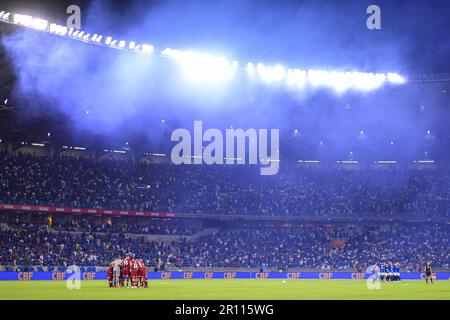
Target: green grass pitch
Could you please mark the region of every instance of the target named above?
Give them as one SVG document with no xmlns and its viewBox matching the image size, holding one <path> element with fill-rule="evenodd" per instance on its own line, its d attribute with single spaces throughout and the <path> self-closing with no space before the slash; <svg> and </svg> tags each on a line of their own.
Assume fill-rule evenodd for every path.
<svg viewBox="0 0 450 320">
<path fill-rule="evenodd" d="M 205 280 L 201 279 L 197 280 L 150 280 L 148 289 L 138 288 L 108 288 L 105 280 L 81 281 L 81 290 L 67 290 L 65 281 L 0 281 L 0 299 L 84 299 L 93 300 L 100 299 L 104 300 L 123 299 L 165 299 L 169 300 L 184 299 L 188 300 L 201 299 L 223 300 L 232 299 L 257 299 L 266 300 L 287 299 L 291 300 L 314 299 L 362 299 L 366 300 L 379 299 L 417 299 L 450 300 L 450 281 L 436 281 L 434 285 L 426 285 L 424 281 L 406 281 L 398 283 L 383 283 L 380 290 L 369 290 L 364 280 L 288 280 L 284 283 L 280 280 Z"/>
</svg>

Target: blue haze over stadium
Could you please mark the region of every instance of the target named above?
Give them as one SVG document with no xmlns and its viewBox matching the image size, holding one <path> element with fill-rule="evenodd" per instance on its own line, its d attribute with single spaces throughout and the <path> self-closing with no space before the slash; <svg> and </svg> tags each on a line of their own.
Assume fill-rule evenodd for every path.
<svg viewBox="0 0 450 320">
<path fill-rule="evenodd" d="M 334 159 L 357 158 L 383 159 L 401 157 L 412 159 L 445 157 L 443 148 L 433 142 L 448 134 L 439 107 L 448 105 L 448 85 L 386 85 L 370 92 L 350 91 L 338 94 L 330 89 L 288 89 L 276 83 L 256 83 L 243 70 L 248 62 L 311 69 L 374 72 L 397 72 L 404 75 L 448 71 L 445 59 L 449 50 L 449 32 L 445 22 L 450 8 L 442 2 L 419 1 L 412 6 L 408 1 L 380 2 L 382 10 L 382 30 L 368 30 L 366 25 L 368 1 L 313 2 L 281 1 L 275 5 L 269 1 L 194 1 L 181 5 L 175 1 L 134 1 L 122 4 L 116 1 L 97 1 L 92 4 L 82 2 L 82 29 L 121 39 L 150 42 L 156 48 L 153 55 L 143 56 L 110 50 L 24 29 L 4 37 L 3 41 L 19 79 L 13 95 L 27 112 L 22 113 L 23 122 L 46 113 L 61 115 L 69 121 L 68 130 L 74 137 L 96 134 L 104 137 L 107 144 L 122 144 L 127 141 L 145 142 L 154 151 L 165 152 L 171 129 L 179 127 L 191 128 L 194 120 L 203 120 L 206 126 L 221 128 L 281 128 L 282 156 L 292 156 L 298 159 L 312 159 L 329 156 Z M 195 84 L 185 80 L 177 64 L 158 55 L 165 48 L 190 49 L 239 60 L 240 69 L 229 82 L 216 84 L 200 79 Z M 18 12 L 32 15 L 63 23 L 65 17 L 63 2 L 57 4 L 10 7 Z M 442 8 L 436 14 L 435 6 Z"/>
</svg>

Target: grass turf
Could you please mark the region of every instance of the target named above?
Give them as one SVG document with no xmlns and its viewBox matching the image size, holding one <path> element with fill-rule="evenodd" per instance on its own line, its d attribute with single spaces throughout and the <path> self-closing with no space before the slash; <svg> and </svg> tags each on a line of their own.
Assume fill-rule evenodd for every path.
<svg viewBox="0 0 450 320">
<path fill-rule="evenodd" d="M 257 299 L 266 300 L 287 299 L 291 300 L 312 299 L 361 299 L 366 300 L 389 299 L 417 299 L 450 300 L 450 281 L 436 281 L 434 285 L 426 285 L 424 281 L 404 281 L 400 283 L 383 283 L 380 290 L 369 290 L 364 280 L 288 280 L 284 283 L 280 280 L 204 280 L 150 280 L 148 289 L 107 288 L 107 281 L 93 280 L 86 280 L 81 282 L 81 290 L 67 290 L 65 281 L 0 281 L 0 300 L 10 299 L 14 300 L 31 299 L 86 299 L 90 300 L 137 299 L 165 299 L 169 300 L 184 299 L 188 300 L 199 299 L 225 300 L 230 299 Z"/>
</svg>

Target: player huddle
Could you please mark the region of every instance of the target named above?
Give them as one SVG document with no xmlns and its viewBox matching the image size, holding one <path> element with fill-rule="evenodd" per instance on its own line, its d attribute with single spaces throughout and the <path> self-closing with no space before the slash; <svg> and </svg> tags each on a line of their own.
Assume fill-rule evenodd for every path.
<svg viewBox="0 0 450 320">
<path fill-rule="evenodd" d="M 380 280 L 383 281 L 391 282 L 396 281 L 401 281 L 400 272 L 400 263 L 398 262 L 392 263 L 394 262 L 378 262 L 377 265 L 379 269 Z"/>
<path fill-rule="evenodd" d="M 125 287 L 138 288 L 148 288 L 147 271 L 142 259 L 135 259 L 132 254 L 127 254 L 126 258 L 122 259 L 120 258 L 115 259 L 109 266 L 107 270 L 107 277 L 111 288 L 121 287 Z"/>
</svg>

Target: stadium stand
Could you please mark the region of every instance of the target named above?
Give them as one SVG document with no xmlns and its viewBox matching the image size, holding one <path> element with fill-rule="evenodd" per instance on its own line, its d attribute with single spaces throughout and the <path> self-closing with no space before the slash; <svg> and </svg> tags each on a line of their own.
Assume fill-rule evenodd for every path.
<svg viewBox="0 0 450 320">
<path fill-rule="evenodd" d="M 1 218 L 2 223 L 0 260 L 1 264 L 9 266 L 66 266 L 72 264 L 83 266 L 105 266 L 112 260 L 129 252 L 135 253 L 137 257 L 145 259 L 147 265 L 163 271 L 167 268 L 198 268 L 202 269 L 223 268 L 245 268 L 257 269 L 264 265 L 276 270 L 284 270 L 292 268 L 347 270 L 363 270 L 378 260 L 401 261 L 404 270 L 419 271 L 422 260 L 431 259 L 436 268 L 450 268 L 450 258 L 448 247 L 449 225 L 444 223 L 420 224 L 415 223 L 393 224 L 344 224 L 322 223 L 293 225 L 289 224 L 275 225 L 271 223 L 255 221 L 250 223 L 234 223 L 227 224 L 216 222 L 212 232 L 198 233 L 199 236 L 179 236 L 168 241 L 167 234 L 149 238 L 132 232 L 141 233 L 146 223 L 142 221 L 126 219 L 115 219 L 116 227 L 105 227 L 100 220 L 87 222 L 85 217 L 69 217 L 73 223 L 49 225 L 47 215 L 28 214 L 28 218 L 41 223 L 25 223 L 22 214 L 4 213 Z M 160 226 L 160 230 L 177 230 L 176 225 L 180 225 L 179 230 L 189 230 L 183 227 L 187 222 L 180 219 L 156 222 Z M 203 227 L 212 227 L 205 221 Z M 73 226 L 83 224 L 83 228 Z M 124 229 L 132 233 L 122 233 Z M 199 221 L 193 223 L 200 227 Z M 194 234 L 192 229 L 187 233 Z"/>
<path fill-rule="evenodd" d="M 72 264 L 88 267 L 102 267 L 129 251 L 146 260 L 146 264 L 160 270 L 186 268 L 230 268 L 259 269 L 265 266 L 277 270 L 296 268 L 348 270 L 360 270 L 379 259 L 399 260 L 406 270 L 417 270 L 425 259 L 432 259 L 436 268 L 449 268 L 448 235 L 449 227 L 448 223 L 424 222 L 434 216 L 448 217 L 449 198 L 448 171 L 440 166 L 430 169 L 416 169 L 397 167 L 392 169 L 346 170 L 335 168 L 303 168 L 288 165 L 277 176 L 261 178 L 257 171 L 247 167 L 180 166 L 127 161 L 103 160 L 62 156 L 49 157 L 2 152 L 0 159 L 0 202 L 6 204 L 49 205 L 73 208 L 89 208 L 162 211 L 180 213 L 202 213 L 202 218 L 167 218 L 127 217 L 87 214 L 15 212 L 5 211 L 0 215 L 1 233 L 0 264 L 9 269 L 35 267 L 41 268 L 66 266 Z M 354 222 L 363 217 L 384 217 L 384 222 L 376 224 Z M 315 223 L 289 222 L 290 217 L 312 217 L 317 219 Z M 235 214 L 252 218 L 247 221 L 233 221 L 228 223 L 223 219 Z M 338 223 L 329 217 L 352 218 L 352 222 Z M 269 222 L 257 219 L 281 216 L 281 221 Z M 405 219 L 405 223 L 389 222 L 392 217 Z"/>
<path fill-rule="evenodd" d="M 140 162 L 88 159 L 59 156 L 52 158 L 18 154 L 14 155 L 2 151 L 0 159 L 0 202 L 8 204 L 46 205 L 73 208 L 94 208 L 124 210 L 143 210 L 159 212 L 194 213 L 225 215 L 233 214 L 274 216 L 351 217 L 375 216 L 394 217 L 415 215 L 448 217 L 450 190 L 448 183 L 449 171 L 444 168 L 428 169 L 394 168 L 390 169 L 350 170 L 331 168 L 317 169 L 286 166 L 275 176 L 262 179 L 257 170 L 246 166 L 179 166 L 163 164 L 148 164 Z"/>
</svg>

